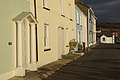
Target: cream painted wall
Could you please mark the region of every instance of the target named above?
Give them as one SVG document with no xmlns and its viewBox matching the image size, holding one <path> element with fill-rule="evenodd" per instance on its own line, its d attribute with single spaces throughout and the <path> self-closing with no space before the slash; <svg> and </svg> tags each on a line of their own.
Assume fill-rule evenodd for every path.
<svg viewBox="0 0 120 80">
<path fill-rule="evenodd" d="M 43 3 L 42 5 L 43 1 L 42 3 L 43 0 L 38 0 L 37 3 L 37 13 L 38 23 L 39 21 L 38 26 L 38 37 L 39 41 L 38 39 L 39 46 L 38 44 L 39 48 L 39 56 L 38 67 L 39 67 L 52 62 L 57 60 L 58 58 L 58 27 L 63 27 L 65 31 L 66 28 L 68 28 L 68 34 L 69 32 L 68 39 L 69 40 L 73 39 L 72 38 L 72 29 L 73 29 L 75 33 L 75 31 L 76 27 L 75 29 L 75 19 L 74 12 L 75 10 L 74 1 L 68 0 L 64 0 L 64 10 L 63 10 L 65 14 L 64 13 L 65 17 L 61 16 L 60 0 L 50 0 L 49 5 L 49 7 L 50 11 L 45 9 L 43 9 Z M 44 34 L 43 36 L 44 32 L 44 23 L 50 24 L 49 25 L 49 35 L 50 41 L 49 39 L 50 44 L 49 48 L 51 48 L 51 50 L 49 51 L 44 51 Z M 68 7 L 69 2 L 71 4 L 73 13 L 72 12 L 72 16 L 69 16 Z M 67 54 L 69 50 L 69 47 L 66 47 L 66 42 L 64 42 L 64 53 L 62 54 Z M 66 36 L 64 33 L 64 38 L 65 40 Z M 74 33 L 74 39 L 76 35 Z M 71 17 L 73 21 L 70 20 Z"/>
<path fill-rule="evenodd" d="M 14 24 L 12 20 L 15 17 L 19 14 L 24 11 L 29 11 L 30 9 L 29 10 L 30 5 L 29 7 L 30 4 L 29 1 L 25 0 L 9 0 L 11 1 L 6 0 L 2 0 L 1 2 L 0 0 L 0 20 L 1 18 L 0 25 L 0 65 L 1 63 L 0 68 L 0 74 L 5 73 L 11 71 L 15 68 L 15 44 L 14 31 L 15 29 Z M 12 45 L 8 45 L 9 42 L 12 42 Z"/>
<path fill-rule="evenodd" d="M 108 37 L 107 39 L 107 43 L 113 43 L 113 42 L 112 39 L 113 41 L 112 37 Z"/>
</svg>

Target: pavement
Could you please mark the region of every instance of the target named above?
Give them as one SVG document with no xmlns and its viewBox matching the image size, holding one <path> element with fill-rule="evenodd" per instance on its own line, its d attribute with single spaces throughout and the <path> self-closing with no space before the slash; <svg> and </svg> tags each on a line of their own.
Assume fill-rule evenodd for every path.
<svg viewBox="0 0 120 80">
<path fill-rule="evenodd" d="M 42 80 L 48 77 L 53 74 L 57 71 L 58 71 L 63 67 L 69 63 L 75 60 L 84 55 L 84 53 L 82 52 L 80 53 L 70 53 L 66 55 L 62 56 L 63 58 L 59 60 L 46 65 L 39 68 L 38 69 L 37 71 L 33 72 L 26 72 L 26 75 L 23 77 L 14 77 L 8 80 Z"/>
<path fill-rule="evenodd" d="M 120 44 L 101 44 L 99 45 L 97 47 L 93 48 L 92 47 L 90 51 L 89 51 L 83 56 L 69 63 L 60 69 L 58 70 L 54 73 L 45 79 L 42 80 L 120 80 Z"/>
</svg>

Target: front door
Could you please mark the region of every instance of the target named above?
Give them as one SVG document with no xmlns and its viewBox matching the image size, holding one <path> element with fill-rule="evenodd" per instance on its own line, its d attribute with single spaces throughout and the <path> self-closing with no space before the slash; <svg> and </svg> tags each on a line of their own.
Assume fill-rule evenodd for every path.
<svg viewBox="0 0 120 80">
<path fill-rule="evenodd" d="M 15 20 L 16 26 L 16 51 L 15 49 L 16 53 L 16 71 L 15 69 L 16 76 L 24 76 L 25 74 L 25 70 L 35 71 L 37 70 L 36 55 L 36 35 L 37 37 L 35 30 L 35 26 L 37 25 L 34 25 L 38 23 L 37 22 L 33 15 L 31 15 L 33 14 L 28 12 L 24 12 L 22 13 L 13 19 L 14 22 Z"/>
<path fill-rule="evenodd" d="M 63 58 L 60 56 L 64 55 L 64 28 L 59 27 L 58 30 L 58 59 L 59 59 Z"/>
</svg>

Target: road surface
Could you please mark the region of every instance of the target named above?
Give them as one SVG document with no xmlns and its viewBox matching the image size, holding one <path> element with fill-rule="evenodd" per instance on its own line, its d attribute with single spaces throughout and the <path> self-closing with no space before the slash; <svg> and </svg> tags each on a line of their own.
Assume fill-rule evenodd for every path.
<svg viewBox="0 0 120 80">
<path fill-rule="evenodd" d="M 87 52 L 85 56 L 81 57 L 78 59 L 66 65 L 59 70 L 57 71 L 52 75 L 45 79 L 43 80 L 120 80 L 120 44 L 101 44 L 96 47 L 92 49 L 88 52 Z"/>
</svg>

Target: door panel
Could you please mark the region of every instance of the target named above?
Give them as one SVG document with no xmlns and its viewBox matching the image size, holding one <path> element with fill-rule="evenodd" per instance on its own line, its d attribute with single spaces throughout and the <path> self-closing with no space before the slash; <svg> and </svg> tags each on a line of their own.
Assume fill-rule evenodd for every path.
<svg viewBox="0 0 120 80">
<path fill-rule="evenodd" d="M 58 28 L 58 58 L 61 59 L 62 58 L 61 55 L 64 55 L 64 29 Z"/>
<path fill-rule="evenodd" d="M 27 68 L 27 46 L 28 48 L 27 43 L 27 30 L 26 21 L 24 19 L 22 26 L 22 48 L 23 60 L 23 67 L 26 68 Z"/>
</svg>

